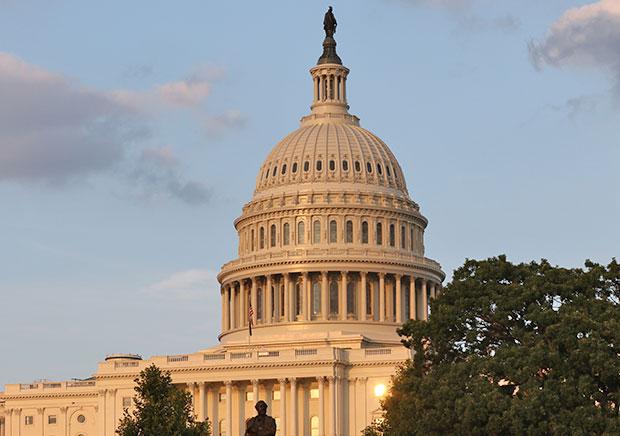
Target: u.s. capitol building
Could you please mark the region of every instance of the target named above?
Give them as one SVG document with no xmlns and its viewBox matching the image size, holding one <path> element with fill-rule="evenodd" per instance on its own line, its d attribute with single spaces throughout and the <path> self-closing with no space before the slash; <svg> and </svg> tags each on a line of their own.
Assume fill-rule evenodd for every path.
<svg viewBox="0 0 620 436">
<path fill-rule="evenodd" d="M 380 414 L 380 401 L 398 365 L 411 356 L 401 344 L 395 330 L 407 319 L 427 319 L 429 302 L 439 291 L 444 275 L 438 263 L 424 256 L 424 231 L 428 222 L 408 194 L 405 177 L 394 155 L 382 140 L 361 126 L 358 118 L 347 110 L 347 70 L 337 55 L 333 32 L 327 32 L 322 55 L 311 71 L 312 112 L 301 119 L 301 126 L 276 145 L 259 168 L 253 197 L 233 224 L 238 232 L 238 258 L 224 265 L 219 275 L 222 316 L 219 346 L 187 354 L 141 358 L 135 355 L 108 355 L 90 380 L 9 384 L 0 396 L 0 436 L 113 436 L 124 409 L 130 407 L 136 374 L 152 363 L 171 373 L 174 383 L 191 392 L 198 420 L 210 419 L 215 435 L 243 435 L 244 421 L 254 414 L 253 404 L 259 399 L 265 400 L 278 425 L 278 436 L 317 435 L 342 436 L 357 435 Z"/>
</svg>

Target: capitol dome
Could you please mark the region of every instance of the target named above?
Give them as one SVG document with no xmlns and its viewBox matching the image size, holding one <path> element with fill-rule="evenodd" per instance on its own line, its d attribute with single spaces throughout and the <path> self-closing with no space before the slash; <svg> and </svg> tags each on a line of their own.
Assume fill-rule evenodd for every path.
<svg viewBox="0 0 620 436">
<path fill-rule="evenodd" d="M 374 134 L 361 127 L 359 118 L 349 113 L 346 84 L 349 72 L 336 53 L 336 42 L 328 35 L 323 44 L 323 55 L 310 71 L 313 83 L 311 113 L 301 119 L 301 126 L 275 145 L 259 169 L 254 194 L 234 223 L 239 236 L 238 258 L 224 265 L 218 277 L 222 287 L 222 343 L 229 348 L 247 343 L 250 326 L 257 341 L 263 344 L 299 341 L 328 343 L 334 346 L 361 347 L 365 344 L 383 345 L 400 343 L 396 330 L 406 319 L 427 319 L 430 299 L 436 295 L 445 276 L 438 263 L 425 257 L 424 234 L 428 222 L 409 195 L 401 167 L 388 146 Z"/>
</svg>

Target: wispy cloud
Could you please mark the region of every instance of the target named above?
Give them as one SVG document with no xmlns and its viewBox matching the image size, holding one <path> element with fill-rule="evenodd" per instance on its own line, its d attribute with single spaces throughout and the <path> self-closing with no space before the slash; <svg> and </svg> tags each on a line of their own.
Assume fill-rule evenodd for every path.
<svg viewBox="0 0 620 436">
<path fill-rule="evenodd" d="M 206 203 L 210 197 L 208 188 L 201 181 L 189 180 L 183 175 L 183 167 L 170 147 L 153 146 L 153 126 L 170 111 L 180 109 L 192 111 L 192 117 L 199 123 L 207 117 L 209 131 L 219 135 L 228 130 L 237 129 L 245 118 L 236 110 L 209 118 L 203 108 L 212 86 L 210 80 L 220 80 L 224 75 L 223 70 L 212 67 L 200 67 L 185 79 L 160 84 L 147 91 L 121 90 L 100 90 L 84 86 L 75 80 L 31 64 L 11 54 L 0 52 L 0 172 L 0 182 L 37 183 L 59 187 L 76 180 L 82 181 L 94 175 L 124 173 L 130 193 L 144 199 L 173 198 L 193 205 Z"/>
<path fill-rule="evenodd" d="M 607 72 L 612 79 L 616 95 L 620 98 L 620 2 L 616 0 L 601 0 L 597 2 L 567 10 L 550 28 L 545 38 L 540 41 L 531 41 L 528 47 L 532 64 L 539 69 L 545 66 L 560 67 L 586 67 L 598 69 Z"/>
<path fill-rule="evenodd" d="M 207 135 L 212 137 L 221 135 L 227 131 L 239 129 L 245 127 L 247 119 L 239 110 L 228 110 L 221 114 L 207 117 L 204 123 L 204 129 Z"/>
<path fill-rule="evenodd" d="M 159 281 L 148 286 L 143 290 L 145 293 L 158 298 L 169 299 L 177 299 L 194 300 L 203 299 L 209 296 L 219 295 L 219 285 L 217 279 L 217 272 L 209 269 L 192 269 L 175 273 Z"/>
</svg>

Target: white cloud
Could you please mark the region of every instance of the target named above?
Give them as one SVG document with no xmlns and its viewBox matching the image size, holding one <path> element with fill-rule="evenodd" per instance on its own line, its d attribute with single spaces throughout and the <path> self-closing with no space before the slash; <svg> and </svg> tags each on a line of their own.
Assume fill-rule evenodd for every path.
<svg viewBox="0 0 620 436">
<path fill-rule="evenodd" d="M 191 300 L 204 299 L 214 295 L 219 295 L 219 284 L 217 280 L 217 272 L 209 269 L 192 269 L 175 273 L 145 288 L 144 292 L 150 295 L 161 298 L 170 299 L 187 299 Z"/>
<path fill-rule="evenodd" d="M 600 0 L 600 1 L 571 9 L 567 11 L 551 26 L 547 35 L 541 42 L 532 41 L 529 45 L 530 58 L 535 67 L 541 68 L 545 65 L 556 67 L 587 67 L 600 69 L 610 74 L 615 83 L 616 90 L 620 96 L 620 0 Z"/>
<path fill-rule="evenodd" d="M 11 54 L 0 52 L 0 182 L 40 182 L 57 186 L 70 181 L 83 180 L 95 174 L 121 174 L 128 182 L 126 187 L 133 195 L 148 200 L 159 198 L 174 198 L 189 204 L 205 204 L 211 196 L 209 190 L 201 181 L 187 180 L 177 158 L 170 147 L 153 147 L 151 131 L 146 126 L 154 124 L 169 111 L 178 108 L 191 109 L 193 118 L 204 119 L 200 106 L 210 93 L 210 78 L 221 79 L 223 72 L 212 67 L 201 67 L 185 80 L 165 83 L 144 92 L 129 90 L 104 91 L 86 87 L 67 77 L 28 63 Z M 240 113 L 232 111 L 214 119 L 211 129 L 218 134 L 237 127 L 243 118 Z"/>
<path fill-rule="evenodd" d="M 240 111 L 234 110 L 228 110 L 221 114 L 209 117 L 205 120 L 204 125 L 205 130 L 208 136 L 218 136 L 227 131 L 243 128 L 247 124 L 247 119 Z"/>
</svg>

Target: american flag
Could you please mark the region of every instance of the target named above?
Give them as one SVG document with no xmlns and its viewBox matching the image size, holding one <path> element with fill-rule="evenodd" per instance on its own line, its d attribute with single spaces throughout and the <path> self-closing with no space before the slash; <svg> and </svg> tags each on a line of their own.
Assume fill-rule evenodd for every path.
<svg viewBox="0 0 620 436">
<path fill-rule="evenodd" d="M 250 304 L 248 310 L 248 321 L 249 335 L 252 336 L 252 330 L 253 318 L 254 312 L 251 303 Z"/>
</svg>

